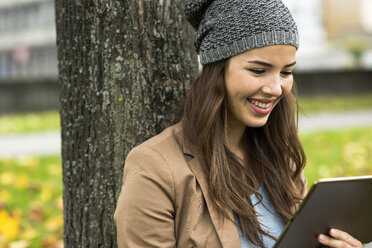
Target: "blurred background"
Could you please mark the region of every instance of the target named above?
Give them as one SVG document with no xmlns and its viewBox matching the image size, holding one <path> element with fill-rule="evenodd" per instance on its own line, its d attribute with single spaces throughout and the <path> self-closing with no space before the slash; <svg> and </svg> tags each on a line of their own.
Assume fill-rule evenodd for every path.
<svg viewBox="0 0 372 248">
<path fill-rule="evenodd" d="M 63 247 L 62 184 L 62 173 L 60 152 L 59 95 L 55 26 L 54 19 L 54 0 L 0 0 L 0 247 L 11 248 L 34 247 Z M 372 15 L 372 0 L 284 0 L 293 13 L 299 27 L 301 47 L 298 51 L 295 78 L 300 96 L 300 102 L 303 112 L 299 119 L 299 130 L 308 160 L 305 173 L 309 181 L 309 187 L 317 179 L 325 177 L 355 176 L 372 174 Z"/>
</svg>

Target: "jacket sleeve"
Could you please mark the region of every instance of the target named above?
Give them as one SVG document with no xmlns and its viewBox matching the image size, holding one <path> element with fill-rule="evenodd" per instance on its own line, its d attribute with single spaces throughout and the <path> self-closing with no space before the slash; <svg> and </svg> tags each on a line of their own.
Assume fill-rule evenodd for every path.
<svg viewBox="0 0 372 248">
<path fill-rule="evenodd" d="M 115 211 L 114 218 L 117 230 L 117 240 L 119 248 L 136 247 L 176 247 L 174 220 L 174 201 L 175 193 L 173 176 L 168 166 L 162 156 L 152 148 L 141 145 L 131 151 L 126 160 L 124 168 L 123 183 Z"/>
</svg>

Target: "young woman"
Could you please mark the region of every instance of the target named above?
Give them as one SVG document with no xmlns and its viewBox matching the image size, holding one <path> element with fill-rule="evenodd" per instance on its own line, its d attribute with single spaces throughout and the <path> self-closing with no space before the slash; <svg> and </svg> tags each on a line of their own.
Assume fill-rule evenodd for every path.
<svg viewBox="0 0 372 248">
<path fill-rule="evenodd" d="M 297 28 L 290 13 L 280 0 L 188 0 L 185 9 L 187 18 L 197 31 L 195 46 L 203 66 L 202 73 L 194 82 L 185 102 L 183 118 L 180 122 L 133 149 L 126 159 L 122 188 L 115 215 L 119 248 L 129 247 L 271 247 L 305 195 L 306 183 L 302 171 L 305 164 L 305 156 L 297 134 L 295 115 L 296 96 L 293 87 L 293 72 L 298 44 Z M 348 234 L 334 229 L 330 234 L 319 236 L 319 242 L 330 247 L 361 247 L 361 243 Z"/>
</svg>

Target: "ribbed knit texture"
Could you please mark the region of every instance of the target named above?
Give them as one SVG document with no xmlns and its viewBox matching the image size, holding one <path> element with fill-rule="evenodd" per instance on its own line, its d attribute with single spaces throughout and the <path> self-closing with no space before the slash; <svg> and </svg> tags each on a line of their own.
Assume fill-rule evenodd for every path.
<svg viewBox="0 0 372 248">
<path fill-rule="evenodd" d="M 187 0 L 185 6 L 185 14 L 188 20 L 197 31 L 194 45 L 197 52 L 200 56 L 200 61 L 203 65 L 224 59 L 252 49 L 266 46 L 283 44 L 292 45 L 298 48 L 299 44 L 298 32 L 297 27 L 291 14 L 287 7 L 283 4 L 281 0 Z"/>
</svg>

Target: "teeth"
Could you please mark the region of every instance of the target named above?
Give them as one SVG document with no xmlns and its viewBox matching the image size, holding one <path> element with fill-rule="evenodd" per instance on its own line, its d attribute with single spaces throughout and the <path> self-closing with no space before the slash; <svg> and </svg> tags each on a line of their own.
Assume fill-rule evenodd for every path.
<svg viewBox="0 0 372 248">
<path fill-rule="evenodd" d="M 251 99 L 249 99 L 250 102 L 259 107 L 263 109 L 266 109 L 270 107 L 271 103 L 265 103 L 259 102 L 255 100 Z"/>
</svg>

